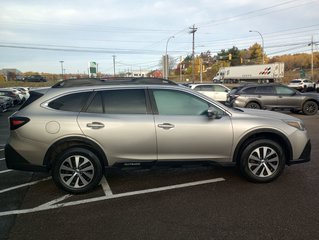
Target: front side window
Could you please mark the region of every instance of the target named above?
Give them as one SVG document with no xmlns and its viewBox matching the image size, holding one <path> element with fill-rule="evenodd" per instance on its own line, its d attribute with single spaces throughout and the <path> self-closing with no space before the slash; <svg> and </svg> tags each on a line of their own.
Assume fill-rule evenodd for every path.
<svg viewBox="0 0 319 240">
<path fill-rule="evenodd" d="M 75 93 L 66 95 L 56 99 L 52 101 L 48 104 L 48 107 L 58 110 L 64 111 L 75 112 L 80 112 L 87 101 L 89 97 L 90 93 L 91 92 L 82 92 L 80 93 Z"/>
<path fill-rule="evenodd" d="M 227 89 L 219 85 L 215 85 L 214 87 L 214 91 L 219 92 L 227 92 Z"/>
<path fill-rule="evenodd" d="M 295 91 L 287 87 L 281 86 L 276 86 L 276 90 L 277 94 L 292 95 L 296 92 Z"/>
<path fill-rule="evenodd" d="M 197 97 L 187 93 L 178 91 L 164 90 L 154 90 L 153 92 L 158 111 L 159 115 L 200 115 L 205 114 L 209 106 L 207 102 Z"/>
</svg>

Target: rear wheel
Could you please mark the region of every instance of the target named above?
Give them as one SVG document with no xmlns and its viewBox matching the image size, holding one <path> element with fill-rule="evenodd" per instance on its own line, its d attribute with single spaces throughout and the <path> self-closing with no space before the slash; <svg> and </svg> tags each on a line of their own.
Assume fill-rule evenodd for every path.
<svg viewBox="0 0 319 240">
<path fill-rule="evenodd" d="M 303 108 L 302 110 L 305 115 L 313 115 L 317 113 L 318 109 L 318 104 L 316 102 L 312 101 L 308 101 L 304 103 Z"/>
<path fill-rule="evenodd" d="M 285 166 L 285 155 L 282 148 L 278 143 L 268 139 L 259 139 L 248 144 L 243 151 L 241 155 L 240 164 L 240 168 L 241 172 L 245 177 L 254 182 L 269 182 L 277 178 L 282 172 Z"/>
<path fill-rule="evenodd" d="M 66 191 L 74 194 L 83 193 L 91 190 L 98 185 L 103 175 L 102 166 L 98 158 L 94 153 L 87 149 L 83 148 L 71 148 L 64 151 L 53 164 L 52 177 L 55 183 L 61 188 Z"/>
<path fill-rule="evenodd" d="M 247 104 L 246 107 L 246 108 L 259 109 L 261 108 L 259 104 L 255 102 L 251 102 Z"/>
</svg>

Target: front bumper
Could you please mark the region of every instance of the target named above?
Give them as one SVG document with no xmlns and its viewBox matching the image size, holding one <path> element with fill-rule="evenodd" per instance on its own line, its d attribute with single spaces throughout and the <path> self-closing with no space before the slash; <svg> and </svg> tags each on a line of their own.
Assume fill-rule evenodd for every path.
<svg viewBox="0 0 319 240">
<path fill-rule="evenodd" d="M 33 171 L 37 172 L 41 171 L 41 172 L 50 170 L 45 166 L 34 165 L 29 162 L 18 153 L 13 147 L 8 144 L 5 147 L 5 156 L 6 164 L 8 169 L 20 170 L 27 171 Z"/>
<path fill-rule="evenodd" d="M 290 165 L 302 163 L 309 162 L 311 158 L 311 142 L 309 139 L 303 151 L 300 156 L 297 160 L 289 160 L 287 161 L 287 165 Z"/>
</svg>

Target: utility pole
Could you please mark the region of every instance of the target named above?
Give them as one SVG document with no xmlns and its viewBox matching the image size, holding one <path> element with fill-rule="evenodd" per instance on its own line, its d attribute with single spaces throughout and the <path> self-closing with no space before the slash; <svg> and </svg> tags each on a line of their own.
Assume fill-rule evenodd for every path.
<svg viewBox="0 0 319 240">
<path fill-rule="evenodd" d="M 113 56 L 113 75 L 115 78 L 115 57 L 117 56 L 113 55 L 112 58 Z"/>
<path fill-rule="evenodd" d="M 63 62 L 65 61 L 60 60 L 62 61 L 58 61 L 61 63 L 61 70 L 62 74 L 61 77 L 63 80 Z"/>
<path fill-rule="evenodd" d="M 313 70 L 314 66 L 314 61 L 313 50 L 314 52 L 313 48 L 314 44 L 313 37 L 312 35 L 311 42 L 311 79 L 313 82 L 314 78 L 314 68 Z"/>
<path fill-rule="evenodd" d="M 188 33 L 192 34 L 192 81 L 194 84 L 195 78 L 195 32 L 197 31 L 197 27 L 196 29 L 194 24 L 193 27 L 190 27 L 190 32 Z"/>
</svg>

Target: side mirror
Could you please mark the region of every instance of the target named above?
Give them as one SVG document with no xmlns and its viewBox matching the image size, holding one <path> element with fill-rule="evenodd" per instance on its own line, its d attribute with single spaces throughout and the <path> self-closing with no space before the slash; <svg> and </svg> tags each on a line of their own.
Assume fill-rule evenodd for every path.
<svg viewBox="0 0 319 240">
<path fill-rule="evenodd" d="M 221 114 L 212 107 L 209 107 L 207 111 L 207 117 L 210 119 L 219 119 L 223 116 Z"/>
</svg>

